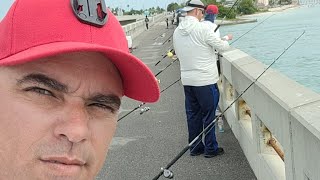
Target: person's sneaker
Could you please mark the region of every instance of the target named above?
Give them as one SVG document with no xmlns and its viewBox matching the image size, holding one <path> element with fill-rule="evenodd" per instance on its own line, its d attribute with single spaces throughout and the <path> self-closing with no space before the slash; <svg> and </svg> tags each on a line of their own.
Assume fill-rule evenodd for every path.
<svg viewBox="0 0 320 180">
<path fill-rule="evenodd" d="M 199 151 L 195 152 L 190 152 L 190 156 L 198 156 L 204 153 L 204 151 Z"/>
<path fill-rule="evenodd" d="M 223 155 L 224 153 L 224 149 L 219 147 L 216 151 L 212 153 L 204 154 L 204 157 L 207 158 L 211 158 L 219 155 Z"/>
</svg>

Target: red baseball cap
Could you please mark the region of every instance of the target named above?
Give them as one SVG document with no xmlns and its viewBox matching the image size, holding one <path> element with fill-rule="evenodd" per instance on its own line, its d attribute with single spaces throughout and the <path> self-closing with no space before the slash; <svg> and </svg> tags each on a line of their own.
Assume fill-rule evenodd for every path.
<svg viewBox="0 0 320 180">
<path fill-rule="evenodd" d="M 219 12 L 218 7 L 215 5 L 208 5 L 206 8 L 206 13 L 209 14 L 218 14 Z"/>
<path fill-rule="evenodd" d="M 151 71 L 141 60 L 130 54 L 125 34 L 120 24 L 116 18 L 104 5 L 104 0 L 90 0 L 88 5 L 88 1 L 76 0 L 16 0 L 4 19 L 0 23 L 0 66 L 10 66 L 37 60 L 42 58 L 59 54 L 80 51 L 91 51 L 103 53 L 116 66 L 120 73 L 123 81 L 124 95 L 133 99 L 144 102 L 156 102 L 160 96 L 159 85 L 154 75 Z M 85 21 L 86 17 L 89 21 Z M 98 16 L 91 16 L 95 14 Z"/>
</svg>

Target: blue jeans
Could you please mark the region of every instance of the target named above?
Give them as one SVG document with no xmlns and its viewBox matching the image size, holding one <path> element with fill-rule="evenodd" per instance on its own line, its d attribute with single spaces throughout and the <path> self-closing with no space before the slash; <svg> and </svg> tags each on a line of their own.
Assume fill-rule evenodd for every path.
<svg viewBox="0 0 320 180">
<path fill-rule="evenodd" d="M 203 86 L 184 86 L 185 98 L 185 107 L 186 111 L 188 128 L 189 136 L 189 143 L 201 133 L 203 129 L 209 125 L 215 118 L 215 113 L 218 105 L 219 99 L 220 94 L 216 84 L 211 85 Z M 191 153 L 196 153 L 203 152 L 206 154 L 214 152 L 218 149 L 218 144 L 216 140 L 215 129 L 216 128 L 212 128 L 207 134 L 204 139 L 204 143 L 202 142 L 202 138 L 199 138 L 198 141 L 193 144 L 190 148 Z"/>
</svg>

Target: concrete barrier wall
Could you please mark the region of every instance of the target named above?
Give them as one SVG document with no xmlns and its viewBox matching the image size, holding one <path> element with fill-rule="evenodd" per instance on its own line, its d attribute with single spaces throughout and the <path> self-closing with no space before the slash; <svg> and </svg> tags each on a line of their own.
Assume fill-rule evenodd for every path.
<svg viewBox="0 0 320 180">
<path fill-rule="evenodd" d="M 259 180 L 320 180 L 320 95 L 306 88 L 271 68 L 262 77 L 226 112 L 225 116 L 232 130 L 239 142 L 254 172 Z M 268 67 L 247 54 L 237 49 L 233 49 L 224 53 L 221 59 L 222 75 L 221 94 L 220 106 L 223 110 L 227 108 L 234 99 L 240 94 Z M 284 162 L 269 143 L 269 138 L 275 138 L 277 142 L 276 146 L 284 152 Z"/>
<path fill-rule="evenodd" d="M 136 37 L 146 30 L 146 28 L 145 24 L 144 19 L 124 26 L 122 26 L 127 36 L 131 36 L 133 40 Z M 149 18 L 149 27 L 153 26 L 156 23 L 162 20 L 164 20 L 165 14 L 165 13 L 150 17 Z"/>
</svg>

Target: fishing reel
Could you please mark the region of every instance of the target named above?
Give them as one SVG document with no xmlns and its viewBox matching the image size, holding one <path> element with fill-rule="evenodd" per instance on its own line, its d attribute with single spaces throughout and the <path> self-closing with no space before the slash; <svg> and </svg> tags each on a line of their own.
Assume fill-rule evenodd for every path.
<svg viewBox="0 0 320 180">
<path fill-rule="evenodd" d="M 140 115 L 141 115 L 146 112 L 150 110 L 150 107 L 143 107 L 145 108 L 141 108 L 140 111 Z"/>
<path fill-rule="evenodd" d="M 163 176 L 168 179 L 172 179 L 174 176 L 173 172 L 167 169 L 161 168 L 161 169 L 163 172 Z"/>
</svg>

